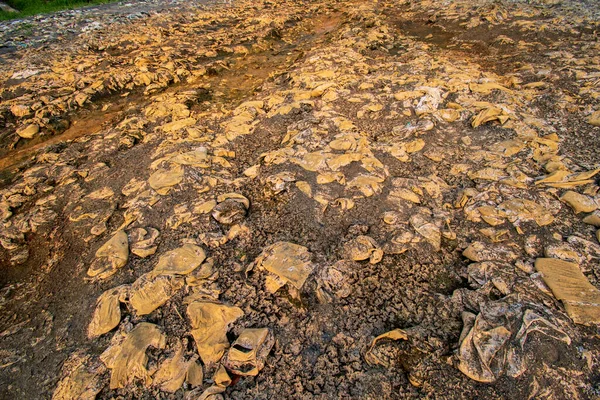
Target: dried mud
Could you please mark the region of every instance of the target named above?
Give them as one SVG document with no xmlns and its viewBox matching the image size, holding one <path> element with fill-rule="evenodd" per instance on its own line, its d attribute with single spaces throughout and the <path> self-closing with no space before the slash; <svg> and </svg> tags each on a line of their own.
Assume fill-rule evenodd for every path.
<svg viewBox="0 0 600 400">
<path fill-rule="evenodd" d="M 288 1 L 185 5 L 121 21 L 3 54 L 0 73 L 0 398 L 244 399 L 567 398 L 591 399 L 600 396 L 599 376 L 600 270 L 598 170 L 600 74 L 597 9 L 587 2 L 454 1 L 444 6 L 435 2 Z"/>
</svg>

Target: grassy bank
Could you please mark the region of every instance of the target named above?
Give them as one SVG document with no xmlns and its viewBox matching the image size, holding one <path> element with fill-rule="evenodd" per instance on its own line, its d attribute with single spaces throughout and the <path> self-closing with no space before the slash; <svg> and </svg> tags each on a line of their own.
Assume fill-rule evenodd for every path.
<svg viewBox="0 0 600 400">
<path fill-rule="evenodd" d="M 19 11 L 18 13 L 8 12 L 0 10 L 0 20 L 6 20 L 25 17 L 33 15 L 47 13 L 67 9 L 71 9 L 79 7 L 110 2 L 115 0 L 34 0 L 3 0 L 10 6 Z"/>
</svg>

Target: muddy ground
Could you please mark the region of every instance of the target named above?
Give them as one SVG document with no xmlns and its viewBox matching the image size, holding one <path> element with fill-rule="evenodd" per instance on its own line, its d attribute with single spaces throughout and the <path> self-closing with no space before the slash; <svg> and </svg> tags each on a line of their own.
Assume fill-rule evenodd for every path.
<svg viewBox="0 0 600 400">
<path fill-rule="evenodd" d="M 477 399 L 590 399 L 599 397 L 600 250 L 599 239 L 600 58 L 599 13 L 594 2 L 523 1 L 375 2 L 289 0 L 280 2 L 189 3 L 162 8 L 159 4 L 125 3 L 135 18 L 104 19 L 92 29 L 82 29 L 104 14 L 119 13 L 123 5 L 94 7 L 85 23 L 72 25 L 68 35 L 53 35 L 54 26 L 64 26 L 71 16 L 44 17 L 30 40 L 19 35 L 1 55 L 0 83 L 0 398 L 157 399 L 402 399 L 406 398 Z M 266 328 L 270 339 L 244 346 L 235 343 L 252 328 Z M 252 355 L 253 374 L 230 363 L 236 351 Z M 178 265 L 171 251 L 192 248 L 197 254 Z M 221 310 L 198 317 L 193 307 Z M 14 26 L 3 25 L 5 35 L 16 35 Z M 140 227 L 149 235 L 140 243 Z M 282 257 L 273 255 L 284 242 Z"/>
</svg>

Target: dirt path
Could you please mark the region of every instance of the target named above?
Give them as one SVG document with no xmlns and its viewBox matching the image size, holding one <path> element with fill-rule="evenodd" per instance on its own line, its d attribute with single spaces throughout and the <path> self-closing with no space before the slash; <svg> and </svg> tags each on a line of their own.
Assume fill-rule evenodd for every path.
<svg viewBox="0 0 600 400">
<path fill-rule="evenodd" d="M 228 4 L 148 3 L 150 13 L 122 3 L 87 15 L 85 21 L 63 38 L 37 33 L 40 43 L 9 49 L 0 65 L 0 398 L 338 399 L 457 398 L 593 398 L 600 395 L 598 383 L 600 305 L 598 155 L 600 69 L 597 10 L 589 3 L 453 2 L 443 7 L 435 3 L 290 1 Z M 140 16 L 126 21 L 106 17 L 112 13 Z M 2 33 L 16 44 L 15 28 Z"/>
</svg>

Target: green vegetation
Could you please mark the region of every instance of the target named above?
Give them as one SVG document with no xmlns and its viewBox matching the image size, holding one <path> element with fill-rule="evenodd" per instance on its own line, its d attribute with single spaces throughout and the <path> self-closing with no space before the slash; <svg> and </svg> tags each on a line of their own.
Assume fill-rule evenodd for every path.
<svg viewBox="0 0 600 400">
<path fill-rule="evenodd" d="M 71 9 L 79 7 L 110 2 L 115 0 L 5 0 L 6 3 L 15 9 L 19 11 L 19 13 L 8 12 L 0 10 L 0 20 L 6 20 L 25 17 L 33 15 L 47 13 L 67 9 Z"/>
</svg>

